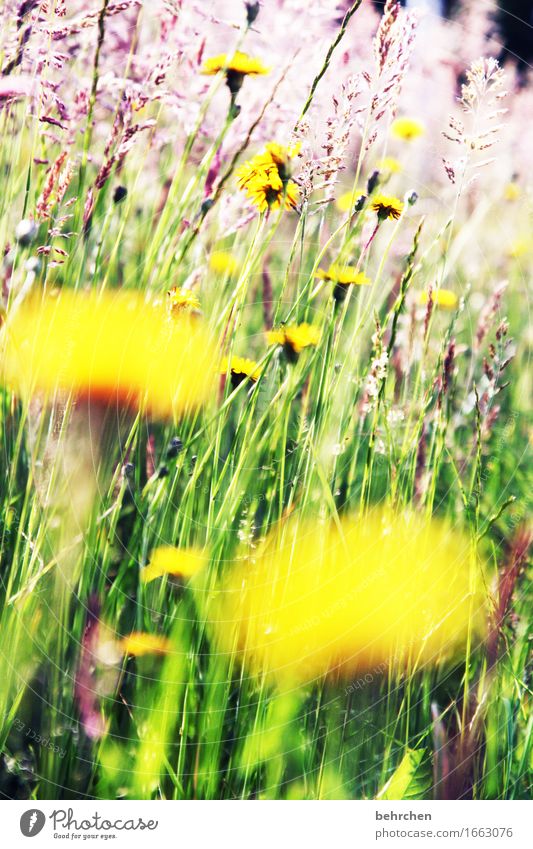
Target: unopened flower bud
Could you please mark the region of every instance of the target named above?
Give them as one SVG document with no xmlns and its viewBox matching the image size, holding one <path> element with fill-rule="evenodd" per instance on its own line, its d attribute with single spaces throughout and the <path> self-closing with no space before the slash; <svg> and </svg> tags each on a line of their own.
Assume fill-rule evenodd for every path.
<svg viewBox="0 0 533 849">
<path fill-rule="evenodd" d="M 18 224 L 15 230 L 15 237 L 18 243 L 25 246 L 29 245 L 34 239 L 37 233 L 38 227 L 32 219 L 23 219 Z"/>
</svg>

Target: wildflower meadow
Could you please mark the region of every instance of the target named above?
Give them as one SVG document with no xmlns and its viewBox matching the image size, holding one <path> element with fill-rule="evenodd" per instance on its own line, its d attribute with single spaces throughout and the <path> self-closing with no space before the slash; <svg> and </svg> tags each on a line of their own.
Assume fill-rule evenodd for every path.
<svg viewBox="0 0 533 849">
<path fill-rule="evenodd" d="M 449 11 L 436 4 L 334 0 L 5 0 L 0 11 L 0 246 L 0 793 L 7 800 L 449 800 L 525 800 L 530 798 L 533 757 L 530 590 L 532 395 L 530 300 L 533 254 L 531 125 L 533 94 L 529 66 L 506 40 L 507 7 L 492 0 L 462 0 Z"/>
</svg>

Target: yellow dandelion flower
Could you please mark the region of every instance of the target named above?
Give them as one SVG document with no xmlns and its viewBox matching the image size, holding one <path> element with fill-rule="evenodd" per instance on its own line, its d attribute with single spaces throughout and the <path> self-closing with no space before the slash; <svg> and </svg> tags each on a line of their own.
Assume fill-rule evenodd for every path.
<svg viewBox="0 0 533 849">
<path fill-rule="evenodd" d="M 240 264 L 234 254 L 228 251 L 218 250 L 220 251 L 213 251 L 209 258 L 209 268 L 216 273 L 232 275 L 238 272 Z"/>
<path fill-rule="evenodd" d="M 230 371 L 232 387 L 236 388 L 241 382 L 247 378 L 254 382 L 258 380 L 261 374 L 261 370 L 256 362 L 250 359 L 236 356 L 232 356 L 231 359 L 224 357 L 221 364 L 221 374 L 226 375 Z"/>
<path fill-rule="evenodd" d="M 219 54 L 205 60 L 201 73 L 205 75 L 215 75 L 222 71 L 230 72 L 244 76 L 253 75 L 251 76 L 264 75 L 269 73 L 271 69 L 263 65 L 262 61 L 243 52 L 237 51 L 231 57 L 227 54 Z"/>
<path fill-rule="evenodd" d="M 521 191 L 520 187 L 517 182 L 512 181 L 505 186 L 504 191 L 504 198 L 506 201 L 513 202 L 519 199 L 521 195 Z"/>
<path fill-rule="evenodd" d="M 286 352 L 291 358 L 300 354 L 303 349 L 309 347 L 314 347 L 320 342 L 320 330 L 316 327 L 307 323 L 283 327 L 276 330 L 268 331 L 266 335 L 268 344 L 277 344 L 283 346 Z"/>
<path fill-rule="evenodd" d="M 394 157 L 390 156 L 387 156 L 378 161 L 376 167 L 380 172 L 384 172 L 388 175 L 396 174 L 402 172 L 403 167 L 400 161 Z"/>
<path fill-rule="evenodd" d="M 371 204 L 371 209 L 376 212 L 379 220 L 393 219 L 398 221 L 403 211 L 404 207 L 404 203 L 396 197 L 380 194 L 375 197 Z"/>
<path fill-rule="evenodd" d="M 395 119 L 391 126 L 391 134 L 397 138 L 406 141 L 412 141 L 421 136 L 425 133 L 425 125 L 420 121 L 406 116 Z"/>
<path fill-rule="evenodd" d="M 167 293 L 167 306 L 170 314 L 174 316 L 184 312 L 194 313 L 200 311 L 200 302 L 197 296 L 191 290 L 173 286 Z"/>
<path fill-rule="evenodd" d="M 323 269 L 318 270 L 316 276 L 322 279 L 330 281 L 342 286 L 355 285 L 355 286 L 366 285 L 370 285 L 371 281 L 364 273 L 359 271 L 355 266 L 345 265 L 338 263 L 333 263 L 327 270 Z"/>
<path fill-rule="evenodd" d="M 37 391 L 51 394 L 60 389 L 94 402 L 146 409 L 156 416 L 169 417 L 196 409 L 210 397 L 216 377 L 217 351 L 207 331 L 200 322 L 183 315 L 170 322 L 166 320 L 164 305 L 151 305 L 137 292 L 109 291 L 100 294 L 64 290 L 56 297 L 42 296 L 29 298 L 9 316 L 1 335 L 2 359 L 0 374 L 3 380 L 26 399 Z"/>
<path fill-rule="evenodd" d="M 118 644 L 120 649 L 124 654 L 138 657 L 150 654 L 166 654 L 173 650 L 172 642 L 167 638 L 158 635 L 141 632 L 134 632 L 129 635 L 121 639 Z"/>
<path fill-rule="evenodd" d="M 232 94 L 236 96 L 242 85 L 243 81 L 246 76 L 256 76 L 268 74 L 271 68 L 264 66 L 261 60 L 250 56 L 243 52 L 237 51 L 231 56 L 227 54 L 219 54 L 206 60 L 200 72 L 205 75 L 215 75 L 222 71 L 225 72 L 227 84 Z"/>
<path fill-rule="evenodd" d="M 433 304 L 441 308 L 453 310 L 458 306 L 458 297 L 453 291 L 446 289 L 436 289 L 431 292 L 431 299 Z M 427 305 L 428 301 L 428 291 L 420 292 L 419 301 L 422 305 Z"/>
<path fill-rule="evenodd" d="M 296 208 L 299 198 L 299 191 L 295 182 L 290 180 L 285 183 L 281 180 L 278 170 L 274 165 L 265 170 L 257 172 L 254 176 L 249 179 L 243 187 L 250 201 L 262 212 L 279 209 L 282 205 L 285 210 L 289 211 Z"/>
<path fill-rule="evenodd" d="M 253 673 L 266 674 L 285 682 L 305 682 L 325 675 L 346 677 L 382 664 L 393 667 L 434 665 L 465 651 L 468 639 L 483 634 L 487 612 L 479 565 L 466 535 L 436 520 L 430 521 L 416 515 L 390 515 L 376 510 L 363 518 L 326 522 L 289 522 L 269 536 L 261 549 L 254 552 L 253 560 L 234 568 L 223 582 L 209 616 L 222 651 L 236 652 Z"/>
<path fill-rule="evenodd" d="M 151 551 L 148 565 L 141 572 L 141 579 L 146 583 L 165 575 L 170 575 L 183 578 L 191 578 L 206 565 L 207 559 L 203 550 L 195 548 L 179 548 L 172 546 L 161 546 Z"/>
<path fill-rule="evenodd" d="M 344 213 L 349 212 L 352 208 L 352 196 L 353 198 L 353 205 L 355 205 L 359 199 L 365 195 L 365 191 L 357 188 L 354 194 L 351 190 L 342 194 L 336 199 L 335 204 L 338 210 Z"/>
<path fill-rule="evenodd" d="M 531 245 L 531 241 L 526 238 L 517 238 L 508 246 L 507 251 L 507 255 L 512 258 L 517 259 L 525 255 L 530 251 Z"/>
<path fill-rule="evenodd" d="M 299 197 L 298 185 L 290 178 L 291 168 L 291 161 L 298 153 L 300 148 L 299 144 L 289 147 L 285 147 L 275 142 L 271 142 L 266 145 L 265 150 L 243 164 L 237 171 L 237 182 L 240 189 L 246 192 L 249 198 L 258 208 L 261 213 L 269 209 L 279 209 L 283 203 L 285 210 L 295 209 L 297 205 Z"/>
</svg>

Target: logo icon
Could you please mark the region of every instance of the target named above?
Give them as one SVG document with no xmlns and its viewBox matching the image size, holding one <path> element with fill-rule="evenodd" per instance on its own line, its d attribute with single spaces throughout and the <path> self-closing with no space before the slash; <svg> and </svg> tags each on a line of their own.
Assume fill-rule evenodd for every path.
<svg viewBox="0 0 533 849">
<path fill-rule="evenodd" d="M 44 826 L 46 821 L 45 813 L 37 809 L 30 809 L 22 814 L 20 821 L 20 829 L 23 835 L 27 837 L 33 837 L 40 833 Z"/>
</svg>

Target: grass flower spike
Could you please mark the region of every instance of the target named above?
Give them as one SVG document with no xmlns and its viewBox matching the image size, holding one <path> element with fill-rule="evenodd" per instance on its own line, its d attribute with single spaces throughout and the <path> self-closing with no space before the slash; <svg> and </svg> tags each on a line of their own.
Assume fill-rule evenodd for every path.
<svg viewBox="0 0 533 849">
<path fill-rule="evenodd" d="M 379 220 L 383 221 L 388 219 L 399 220 L 404 208 L 404 203 L 396 197 L 392 196 L 388 196 L 380 194 L 375 197 L 371 204 L 371 208 L 377 215 Z"/>
<path fill-rule="evenodd" d="M 469 639 L 484 632 L 486 611 L 479 564 L 473 557 L 470 542 L 461 532 L 437 521 L 376 511 L 366 517 L 342 520 L 340 526 L 332 522 L 293 522 L 271 533 L 261 551 L 255 552 L 253 561 L 235 568 L 221 586 L 219 644 L 230 650 L 235 643 L 248 669 L 291 683 L 308 681 L 326 675 L 346 677 L 382 664 L 392 667 L 421 667 L 438 664 L 464 652 Z"/>
<path fill-rule="evenodd" d="M 397 138 L 404 141 L 412 141 L 421 136 L 425 133 L 425 128 L 422 122 L 412 118 L 406 117 L 399 117 L 391 124 L 391 134 Z"/>
<path fill-rule="evenodd" d="M 145 409 L 157 417 L 168 418 L 195 410 L 210 396 L 216 372 L 217 353 L 209 335 L 200 323 L 185 316 L 169 323 L 163 309 L 152 305 L 136 292 L 110 291 L 101 294 L 64 291 L 53 297 L 49 295 L 28 299 L 9 317 L 2 332 L 3 363 L 1 368 L 3 380 L 28 399 L 36 391 L 51 395 L 58 389 L 95 403 Z"/>
</svg>

